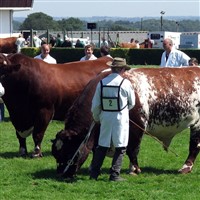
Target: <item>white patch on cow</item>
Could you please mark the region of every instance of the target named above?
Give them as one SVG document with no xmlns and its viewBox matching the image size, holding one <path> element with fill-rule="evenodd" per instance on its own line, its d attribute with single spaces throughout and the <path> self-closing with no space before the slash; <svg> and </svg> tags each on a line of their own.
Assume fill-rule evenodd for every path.
<svg viewBox="0 0 200 200">
<path fill-rule="evenodd" d="M 19 135 L 23 138 L 25 138 L 31 135 L 33 132 L 34 127 L 32 127 L 24 131 L 17 131 Z"/>
<path fill-rule="evenodd" d="M 62 147 L 63 145 L 63 141 L 59 139 L 56 141 L 55 147 L 56 146 L 58 152 Z"/>
<path fill-rule="evenodd" d="M 189 168 L 190 172 L 191 170 L 192 172 L 193 164 L 190 166 L 189 166 L 185 164 L 184 164 L 182 168 L 177 171 L 181 172 L 185 169 Z"/>
<path fill-rule="evenodd" d="M 198 143 L 197 145 L 197 149 L 198 147 L 200 150 L 200 143 Z"/>
<path fill-rule="evenodd" d="M 3 64 L 3 65 L 7 65 L 7 63 L 4 59 Z"/>
</svg>

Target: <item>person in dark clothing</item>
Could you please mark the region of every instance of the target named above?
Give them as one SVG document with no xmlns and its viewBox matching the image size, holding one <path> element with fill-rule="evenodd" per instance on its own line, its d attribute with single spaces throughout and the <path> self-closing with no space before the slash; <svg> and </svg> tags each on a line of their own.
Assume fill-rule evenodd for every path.
<svg viewBox="0 0 200 200">
<path fill-rule="evenodd" d="M 70 38 L 66 37 L 65 36 L 65 40 L 62 44 L 61 47 L 70 47 L 71 49 L 72 45 L 72 41 L 71 43 Z"/>
</svg>

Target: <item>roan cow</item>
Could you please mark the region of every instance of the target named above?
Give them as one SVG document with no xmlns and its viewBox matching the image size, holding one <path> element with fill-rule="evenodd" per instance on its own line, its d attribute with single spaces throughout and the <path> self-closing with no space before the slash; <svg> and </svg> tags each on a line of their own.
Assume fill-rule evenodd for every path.
<svg viewBox="0 0 200 200">
<path fill-rule="evenodd" d="M 161 141 L 165 150 L 167 150 L 173 138 L 176 134 L 189 127 L 190 133 L 189 154 L 184 164 L 178 172 L 185 174 L 191 172 L 192 168 L 200 150 L 200 67 L 183 67 L 181 68 L 148 68 L 132 69 L 124 73 L 124 77 L 130 80 L 134 89 L 136 97 L 136 105 L 130 112 L 130 126 L 129 141 L 127 149 L 127 154 L 130 161 L 130 174 L 136 174 L 141 172 L 137 159 L 143 134 L 146 132 Z M 108 74 L 105 72 L 89 82 L 81 94 L 76 100 L 73 105 L 68 111 L 66 117 L 65 129 L 57 133 L 56 138 L 52 142 L 52 153 L 56 160 L 57 164 L 57 173 L 66 177 L 73 177 L 77 171 L 85 161 L 89 153 L 97 143 L 99 131 L 98 125 L 95 125 L 89 137 L 88 135 L 90 127 L 92 123 L 91 104 L 97 83 Z"/>
<path fill-rule="evenodd" d="M 19 140 L 20 148 L 19 152 L 21 156 L 27 155 L 26 138 L 28 135 L 32 134 L 35 146 L 32 157 L 42 157 L 41 146 L 45 131 L 49 123 L 52 119 L 59 120 L 64 120 L 66 112 L 76 98 L 81 92 L 87 83 L 101 71 L 109 67 L 105 63 L 112 59 L 108 57 L 97 58 L 97 60 L 89 61 L 80 61 L 63 64 L 50 64 L 40 60 L 31 58 L 21 54 L 15 54 L 7 56 L 7 57 L 0 53 L 0 80 L 5 89 L 5 95 L 2 97 L 9 113 L 11 121 L 15 128 L 18 140 Z"/>
</svg>

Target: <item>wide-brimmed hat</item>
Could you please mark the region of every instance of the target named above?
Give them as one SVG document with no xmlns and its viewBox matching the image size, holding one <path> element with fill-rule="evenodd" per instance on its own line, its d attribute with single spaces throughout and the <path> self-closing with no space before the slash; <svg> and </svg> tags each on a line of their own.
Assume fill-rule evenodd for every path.
<svg viewBox="0 0 200 200">
<path fill-rule="evenodd" d="M 132 68 L 130 66 L 126 64 L 126 59 L 117 57 L 112 60 L 114 61 L 110 61 L 106 63 L 107 65 L 113 68 L 116 68 L 114 67 L 119 68 L 126 68 L 124 69 L 128 70 Z"/>
</svg>

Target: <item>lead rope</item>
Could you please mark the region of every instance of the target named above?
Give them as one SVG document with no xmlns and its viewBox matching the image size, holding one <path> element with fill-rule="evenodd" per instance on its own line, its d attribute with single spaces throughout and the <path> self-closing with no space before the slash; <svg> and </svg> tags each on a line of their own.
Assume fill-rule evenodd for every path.
<svg viewBox="0 0 200 200">
<path fill-rule="evenodd" d="M 151 134 L 145 130 L 133 121 L 130 119 L 128 120 L 135 125 L 145 133 L 149 136 L 155 140 L 163 146 L 174 154 L 175 154 L 176 157 L 178 157 L 178 154 L 169 148 L 164 144 L 162 143 L 164 142 L 162 142 Z"/>
<path fill-rule="evenodd" d="M 89 130 L 85 138 L 78 148 L 77 150 L 71 159 L 71 160 L 68 161 L 68 163 L 63 172 L 63 174 L 66 173 L 69 168 L 73 163 L 74 158 L 75 158 L 83 144 L 87 142 L 91 133 L 92 130 L 95 124 L 95 123 L 93 120 L 90 126 Z"/>
</svg>

